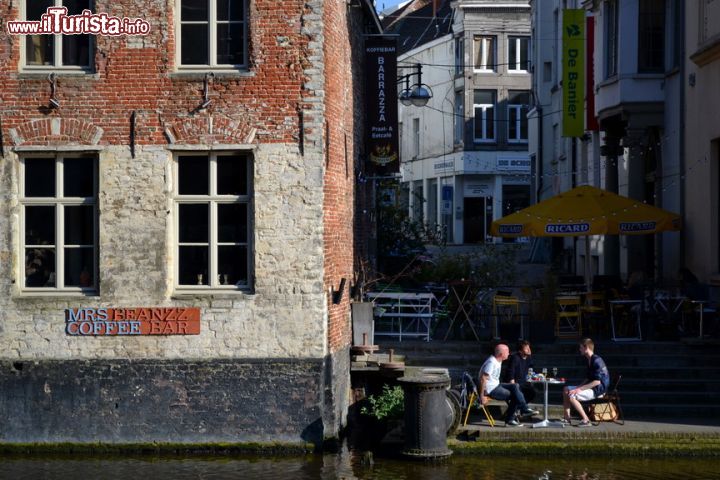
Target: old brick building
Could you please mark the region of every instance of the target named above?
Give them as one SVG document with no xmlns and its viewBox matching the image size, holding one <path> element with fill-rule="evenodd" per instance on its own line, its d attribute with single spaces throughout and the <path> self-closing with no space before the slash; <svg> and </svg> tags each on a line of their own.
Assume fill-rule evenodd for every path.
<svg viewBox="0 0 720 480">
<path fill-rule="evenodd" d="M 361 34 L 379 32 L 371 2 L 364 0 L 283 0 L 65 1 L 71 15 L 86 9 L 122 18 L 147 20 L 151 28 L 147 35 L 11 35 L 6 28 L 8 20 L 35 19 L 59 1 L 0 0 L 3 15 L 0 48 L 0 414 L 0 441 L 318 441 L 338 434 L 348 405 L 350 324 L 348 286 L 353 274 L 354 176 L 362 155 Z M 139 307 L 199 307 L 199 335 L 71 335 L 67 309 L 87 308 L 99 318 L 109 310 Z M 332 296 L 346 278 L 344 294 Z"/>
</svg>

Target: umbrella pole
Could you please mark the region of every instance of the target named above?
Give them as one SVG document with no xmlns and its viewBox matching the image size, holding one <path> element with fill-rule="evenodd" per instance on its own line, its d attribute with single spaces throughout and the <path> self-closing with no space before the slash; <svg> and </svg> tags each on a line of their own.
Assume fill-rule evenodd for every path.
<svg viewBox="0 0 720 480">
<path fill-rule="evenodd" d="M 585 235 L 585 271 L 586 287 L 586 291 L 589 292 L 592 290 L 592 280 L 591 263 L 590 240 L 589 235 Z"/>
</svg>

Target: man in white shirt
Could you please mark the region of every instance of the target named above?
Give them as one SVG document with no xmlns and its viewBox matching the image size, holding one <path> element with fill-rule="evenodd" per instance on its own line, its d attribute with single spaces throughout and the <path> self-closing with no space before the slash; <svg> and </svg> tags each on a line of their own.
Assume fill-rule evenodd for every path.
<svg viewBox="0 0 720 480">
<path fill-rule="evenodd" d="M 501 363 L 509 357 L 509 347 L 505 344 L 498 344 L 495 348 L 492 356 L 487 359 L 480 369 L 479 380 L 480 389 L 479 390 L 480 400 L 483 405 L 487 404 L 490 398 L 508 401 L 508 408 L 505 414 L 505 426 L 521 426 L 523 425 L 514 418 L 518 409 L 523 416 L 539 414 L 536 410 L 529 408 L 523 395 L 517 383 L 500 383 Z"/>
</svg>

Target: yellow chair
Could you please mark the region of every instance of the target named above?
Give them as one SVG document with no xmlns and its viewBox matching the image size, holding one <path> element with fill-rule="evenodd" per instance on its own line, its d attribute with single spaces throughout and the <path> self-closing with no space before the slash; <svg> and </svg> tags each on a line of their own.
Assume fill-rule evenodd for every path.
<svg viewBox="0 0 720 480">
<path fill-rule="evenodd" d="M 479 406 L 482 410 L 491 427 L 495 427 L 495 420 L 486 408 L 485 406 L 480 403 L 475 390 L 470 395 L 466 412 L 463 423 L 463 426 L 466 426 L 469 416 L 470 411 L 476 399 Z"/>
<path fill-rule="evenodd" d="M 578 338 L 582 336 L 582 321 L 581 300 L 579 296 L 558 296 L 556 299 L 556 313 L 555 336 L 558 338 Z"/>
<path fill-rule="evenodd" d="M 585 302 L 581 307 L 582 318 L 586 320 L 586 328 L 590 329 L 588 318 L 594 318 L 597 332 L 593 331 L 593 334 L 598 333 L 602 330 L 604 330 L 603 326 L 608 317 L 606 297 L 604 292 L 590 292 L 585 295 Z"/>
<path fill-rule="evenodd" d="M 496 340 L 500 338 L 499 325 L 503 318 L 512 321 L 512 318 L 516 316 L 520 319 L 520 338 L 524 338 L 522 315 L 520 315 L 520 302 L 517 297 L 502 295 L 495 295 L 493 299 L 493 316 L 494 320 L 493 331 L 493 336 Z"/>
<path fill-rule="evenodd" d="M 467 398 L 467 406 L 463 421 L 463 426 L 466 426 L 469 417 L 470 411 L 476 401 L 483 412 L 491 427 L 495 427 L 495 420 L 486 408 L 479 401 L 477 387 L 472 377 L 468 372 L 464 372 L 462 378 L 461 401 Z"/>
</svg>

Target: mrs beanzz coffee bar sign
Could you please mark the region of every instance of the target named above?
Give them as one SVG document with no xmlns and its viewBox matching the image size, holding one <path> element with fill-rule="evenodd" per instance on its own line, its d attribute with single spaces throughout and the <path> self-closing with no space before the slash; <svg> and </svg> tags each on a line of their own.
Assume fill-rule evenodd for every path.
<svg viewBox="0 0 720 480">
<path fill-rule="evenodd" d="M 116 336 L 139 335 L 198 335 L 200 331 L 200 309 L 175 307 L 161 308 L 138 308 L 82 308 L 65 310 L 66 334 L 73 336 Z"/>
</svg>

